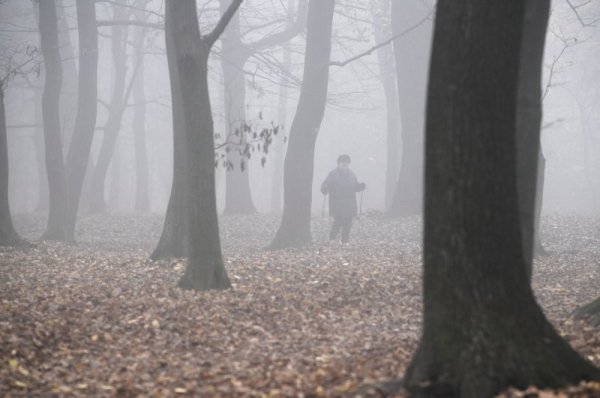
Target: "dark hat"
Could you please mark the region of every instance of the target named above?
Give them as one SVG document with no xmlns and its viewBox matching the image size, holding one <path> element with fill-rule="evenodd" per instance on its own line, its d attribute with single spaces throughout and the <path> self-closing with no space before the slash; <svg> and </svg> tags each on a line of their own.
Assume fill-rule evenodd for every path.
<svg viewBox="0 0 600 398">
<path fill-rule="evenodd" d="M 346 154 L 343 154 L 339 156 L 337 160 L 337 163 L 350 163 L 351 161 L 351 160 L 350 156 Z"/>
</svg>

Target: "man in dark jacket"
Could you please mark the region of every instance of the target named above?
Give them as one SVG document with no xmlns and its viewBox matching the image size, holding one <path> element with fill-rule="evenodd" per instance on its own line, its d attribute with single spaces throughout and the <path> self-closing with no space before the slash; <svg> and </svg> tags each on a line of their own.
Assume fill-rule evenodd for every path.
<svg viewBox="0 0 600 398">
<path fill-rule="evenodd" d="M 325 195 L 329 194 L 329 212 L 334 220 L 329 236 L 330 240 L 336 239 L 338 232 L 342 229 L 342 243 L 348 242 L 353 217 L 357 215 L 357 211 L 356 192 L 363 191 L 366 187 L 366 183 L 358 183 L 355 174 L 349 169 L 350 157 L 344 154 L 339 156 L 337 160 L 337 168 L 331 171 L 321 186 L 321 192 Z"/>
</svg>

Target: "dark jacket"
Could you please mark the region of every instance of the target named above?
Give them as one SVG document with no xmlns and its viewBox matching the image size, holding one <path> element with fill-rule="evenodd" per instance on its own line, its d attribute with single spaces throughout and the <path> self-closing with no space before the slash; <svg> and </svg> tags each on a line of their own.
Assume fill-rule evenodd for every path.
<svg viewBox="0 0 600 398">
<path fill-rule="evenodd" d="M 336 168 L 330 172 L 321 186 L 321 191 L 324 195 L 329 193 L 329 215 L 335 218 L 351 217 L 357 215 L 357 208 L 356 193 L 365 189 L 365 183 L 358 183 L 355 175 L 350 169 L 342 169 Z"/>
</svg>

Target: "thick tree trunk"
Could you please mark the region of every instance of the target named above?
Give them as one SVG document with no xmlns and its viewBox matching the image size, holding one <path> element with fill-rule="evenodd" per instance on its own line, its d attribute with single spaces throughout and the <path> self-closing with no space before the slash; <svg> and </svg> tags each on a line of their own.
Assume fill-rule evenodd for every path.
<svg viewBox="0 0 600 398">
<path fill-rule="evenodd" d="M 146 29 L 142 27 L 137 27 L 133 36 L 136 49 L 135 58 L 137 65 L 137 71 L 133 88 L 133 94 L 135 105 L 132 126 L 134 134 L 134 147 L 136 176 L 135 199 L 135 212 L 148 212 L 150 208 L 149 195 L 148 158 L 146 140 L 146 130 L 145 121 L 146 111 L 144 81 L 144 41 L 146 34 Z M 145 17 L 143 12 L 137 12 L 136 15 L 142 21 Z"/>
<path fill-rule="evenodd" d="M 536 197 L 539 192 L 537 188 L 539 181 L 537 172 L 541 158 L 540 147 L 540 138 L 542 115 L 542 93 L 541 89 L 542 73 L 542 64 L 546 31 L 549 14 L 549 2 L 545 1 L 527 0 L 520 59 L 518 100 L 517 107 L 517 163 L 519 203 L 520 207 L 521 233 L 528 278 L 532 276 L 532 260 L 535 248 L 539 217 Z"/>
<path fill-rule="evenodd" d="M 91 145 L 95 128 L 97 112 L 97 84 L 98 42 L 96 22 L 95 0 L 76 0 L 79 42 L 79 75 L 77 113 L 74 126 L 74 130 L 66 161 L 67 183 L 67 198 L 68 208 L 64 219 L 67 240 L 74 241 L 75 235 L 75 228 L 84 179 L 90 156 Z"/>
<path fill-rule="evenodd" d="M 490 397 L 510 386 L 522 388 L 532 385 L 540 387 L 560 387 L 586 379 L 600 379 L 600 372 L 580 357 L 555 331 L 536 302 L 527 277 L 520 214 L 520 204 L 517 183 L 517 103 L 519 88 L 519 59 L 525 8 L 525 2 L 482 2 L 475 0 L 458 0 L 438 3 L 428 94 L 425 180 L 424 299 L 423 331 L 419 346 L 406 373 L 406 387 L 414 397 Z M 535 190 L 535 183 L 528 188 Z"/>
<path fill-rule="evenodd" d="M 0 82 L 0 246 L 21 246 L 24 242 L 15 231 L 10 213 L 9 198 L 9 169 L 8 154 L 7 133 L 4 98 L 3 82 Z"/>
<path fill-rule="evenodd" d="M 284 208 L 280 228 L 269 247 L 275 249 L 311 244 L 311 234 L 310 227 L 315 143 L 325 111 L 328 87 L 332 24 L 335 4 L 334 0 L 311 0 L 308 9 L 306 49 L 303 82 L 297 109 L 289 134 L 289 143 L 284 166 Z"/>
<path fill-rule="evenodd" d="M 400 169 L 400 133 L 401 129 L 399 108 L 400 110 L 397 88 L 395 64 L 394 54 L 392 48 L 388 46 L 384 46 L 377 49 L 377 54 L 381 81 L 385 96 L 386 104 L 386 146 L 387 150 L 386 163 L 385 190 L 385 200 L 384 205 L 386 210 L 390 209 L 398 180 L 398 173 Z M 390 14 L 390 0 L 371 0 L 371 8 L 373 12 L 374 31 L 376 42 L 380 43 L 387 39 L 392 35 L 392 31 L 390 22 L 385 20 L 385 16 Z"/>
<path fill-rule="evenodd" d="M 231 149 L 227 154 L 227 159 L 234 167 L 226 173 L 225 205 L 224 214 L 250 214 L 256 212 L 252 199 L 249 180 L 249 160 L 243 153 L 247 139 L 244 127 L 247 123 L 245 105 L 246 107 L 246 91 L 244 67 L 250 53 L 249 49 L 242 43 L 239 18 L 237 13 L 229 23 L 221 41 L 222 45 L 221 61 L 222 65 L 224 86 L 224 99 L 226 126 L 226 133 L 232 143 Z M 221 0 L 220 5 L 222 15 L 233 0 Z"/>
<path fill-rule="evenodd" d="M 394 40 L 394 51 L 396 63 L 396 76 L 400 106 L 402 133 L 402 151 L 400 171 L 391 204 L 388 209 L 388 215 L 395 217 L 400 217 L 420 214 L 422 210 L 423 168 L 423 146 L 425 102 L 431 33 L 431 23 L 427 21 L 405 35 Z M 406 0 L 404 1 L 392 1 L 392 30 L 394 35 L 398 35 L 412 27 L 429 13 L 425 3 L 420 0 Z"/>
<path fill-rule="evenodd" d="M 214 173 L 214 131 L 208 90 L 207 67 L 210 45 L 207 41 L 201 39 L 196 14 L 196 0 L 182 0 L 175 2 L 166 2 L 166 45 L 173 48 L 169 53 L 169 71 L 176 69 L 176 73 L 170 73 L 172 93 L 179 97 L 185 129 L 186 146 L 185 152 L 181 154 L 185 160 L 184 203 L 186 207 L 189 231 L 187 235 L 189 248 L 189 261 L 184 274 L 179 282 L 179 286 L 186 289 L 203 290 L 229 288 L 230 284 L 222 259 L 218 226 Z"/>
<path fill-rule="evenodd" d="M 109 106 L 109 112 L 108 117 L 104 126 L 102 144 L 95 166 L 91 174 L 91 183 L 89 213 L 100 213 L 106 211 L 105 183 L 109 166 L 114 154 L 118 136 L 121 126 L 122 118 L 125 110 L 126 100 L 125 96 L 127 68 L 127 58 L 126 49 L 128 32 L 127 27 L 116 25 L 111 28 L 111 43 L 114 71 L 114 81 L 112 97 Z M 127 15 L 125 8 L 121 6 L 122 0 L 113 6 L 113 18 L 116 20 L 122 20 L 126 19 Z"/>
<path fill-rule="evenodd" d="M 62 84 L 62 65 L 58 37 L 57 8 L 54 0 L 39 2 L 39 27 L 41 42 L 41 48 L 44 59 L 45 75 L 45 82 L 42 103 L 44 134 L 46 171 L 49 190 L 49 207 L 47 228 L 42 238 L 46 239 L 63 241 L 68 239 L 67 231 L 63 222 L 67 209 L 67 187 L 62 146 L 60 115 L 60 95 Z"/>
</svg>

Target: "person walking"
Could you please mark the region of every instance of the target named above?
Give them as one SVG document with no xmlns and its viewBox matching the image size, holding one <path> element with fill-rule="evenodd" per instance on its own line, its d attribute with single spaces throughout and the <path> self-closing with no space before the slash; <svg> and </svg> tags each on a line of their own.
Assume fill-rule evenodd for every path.
<svg viewBox="0 0 600 398">
<path fill-rule="evenodd" d="M 338 157 L 337 162 L 337 167 L 331 171 L 321 185 L 321 192 L 325 195 L 329 194 L 329 214 L 334 219 L 329 236 L 330 240 L 335 240 L 340 230 L 342 231 L 341 238 L 342 243 L 348 243 L 353 217 L 357 215 L 357 208 L 356 193 L 365 190 L 367 184 L 363 183 L 358 183 L 356 175 L 349 167 L 351 160 L 348 155 L 344 154 Z"/>
</svg>

